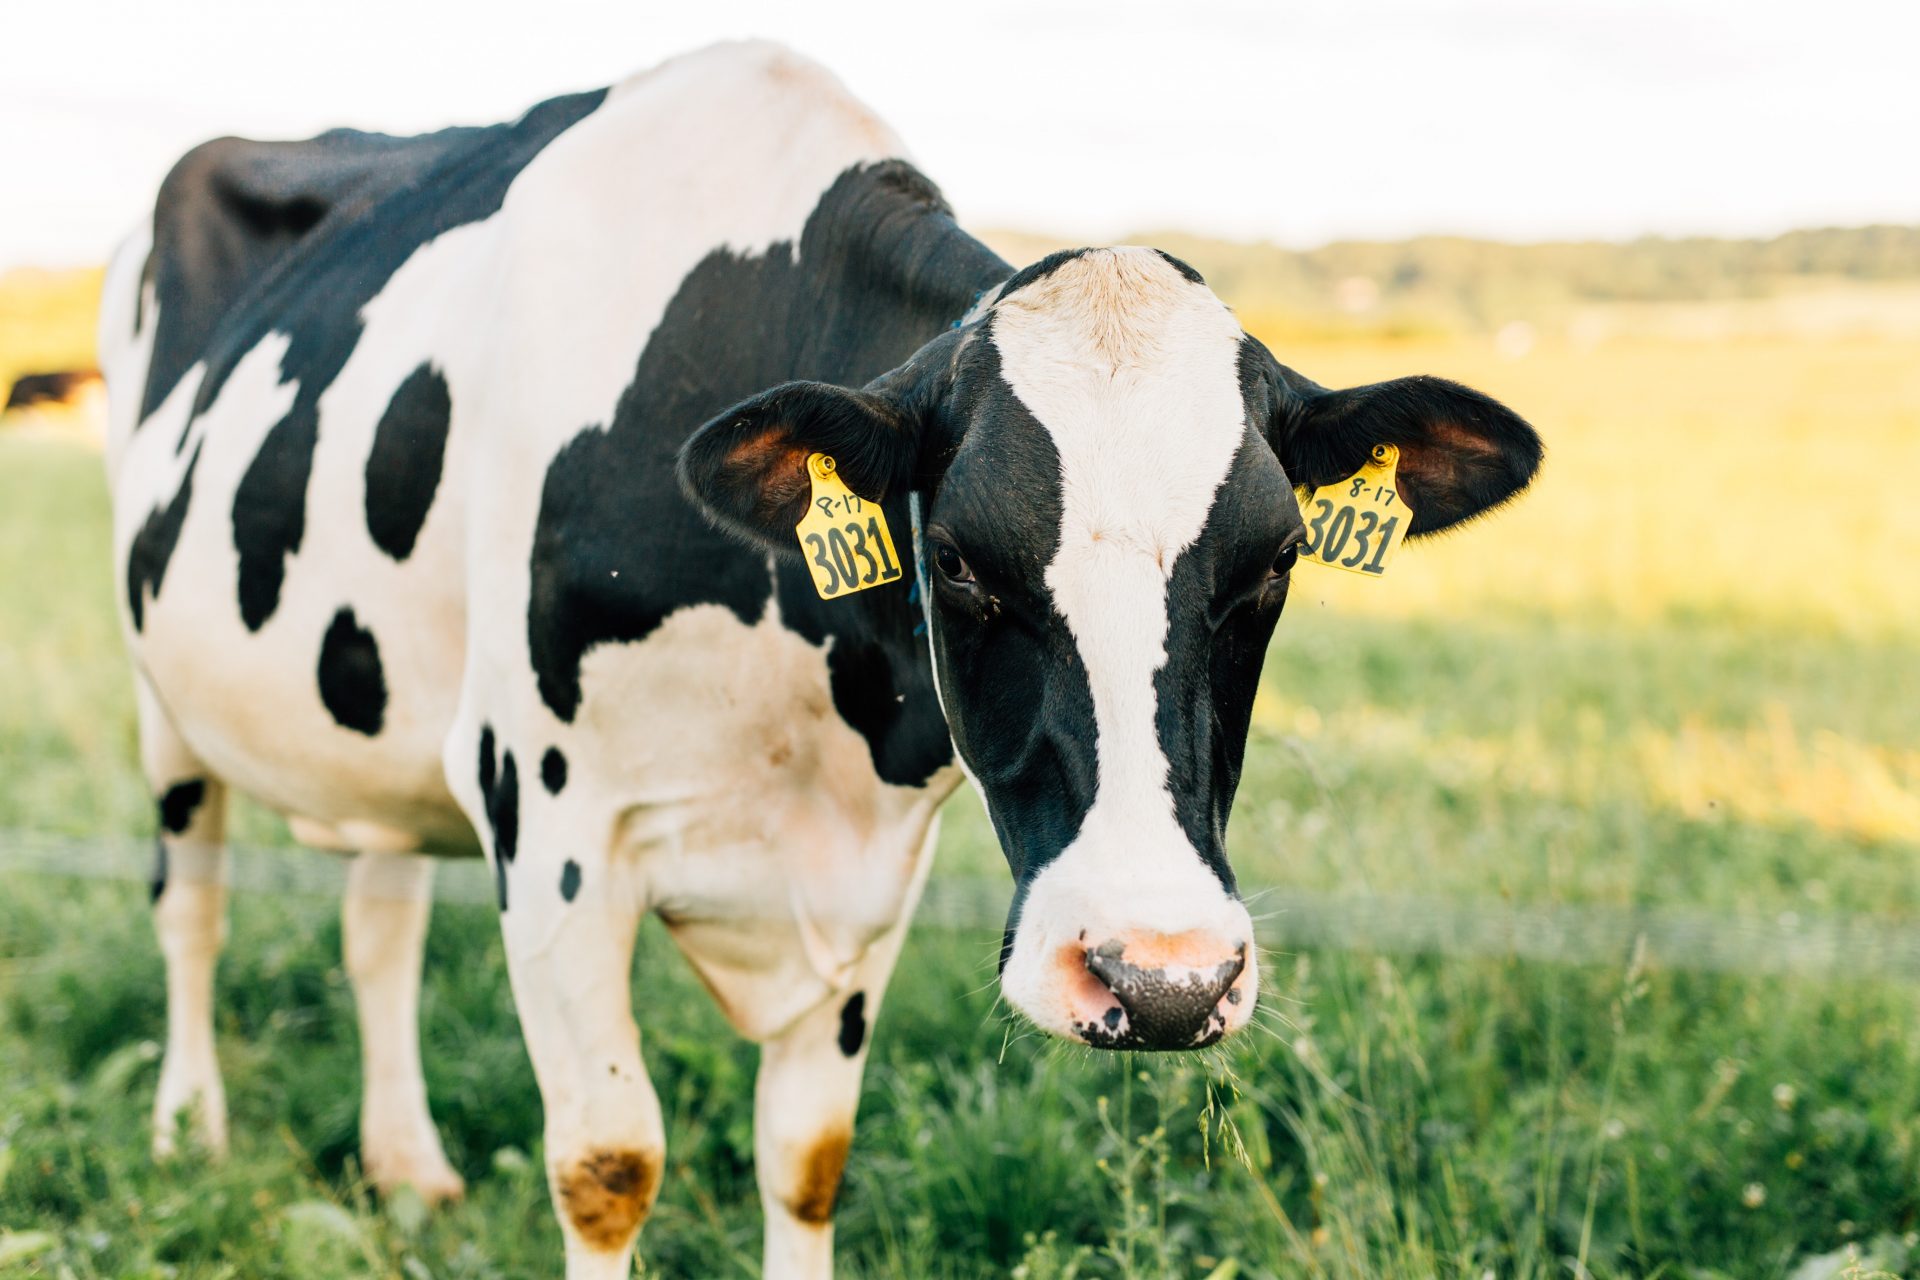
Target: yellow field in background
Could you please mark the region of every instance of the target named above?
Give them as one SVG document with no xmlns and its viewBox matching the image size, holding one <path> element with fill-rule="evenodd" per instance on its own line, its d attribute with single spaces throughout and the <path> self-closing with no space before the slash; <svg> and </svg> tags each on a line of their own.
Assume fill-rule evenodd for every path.
<svg viewBox="0 0 1920 1280">
<path fill-rule="evenodd" d="M 1499 397 L 1535 424 L 1549 445 L 1546 469 L 1526 497 L 1482 525 L 1403 549 L 1384 582 L 1308 567 L 1296 579 L 1295 598 L 1377 616 L 1437 615 L 1501 605 L 1552 613 L 1604 611 L 1630 620 L 1691 612 L 1725 613 L 1793 627 L 1875 634 L 1920 632 L 1920 504 L 1906 495 L 1920 469 L 1920 286 L 1822 283 L 1741 301 L 1597 306 L 1521 334 L 1398 341 L 1384 337 L 1315 341 L 1282 317 L 1244 309 L 1240 318 L 1286 363 L 1328 386 L 1348 386 L 1417 372 L 1450 376 Z M 88 365 L 99 271 L 12 273 L 0 290 L 0 385 L 21 372 Z"/>
<path fill-rule="evenodd" d="M 1704 611 L 1792 627 L 1871 634 L 1920 633 L 1920 505 L 1912 490 L 1920 470 L 1920 342 L 1892 339 L 1670 341 L 1625 337 L 1582 348 L 1566 341 L 1541 342 L 1516 356 L 1493 340 L 1410 343 L 1271 344 L 1280 360 L 1329 387 L 1355 385 L 1412 373 L 1442 374 L 1489 392 L 1531 420 L 1547 442 L 1548 460 L 1539 481 L 1518 503 L 1477 526 L 1404 548 L 1384 581 L 1308 567 L 1295 576 L 1295 608 L 1320 600 L 1345 612 L 1386 615 L 1445 614 L 1497 606 L 1552 613 L 1603 611 L 1630 619 Z"/>
</svg>

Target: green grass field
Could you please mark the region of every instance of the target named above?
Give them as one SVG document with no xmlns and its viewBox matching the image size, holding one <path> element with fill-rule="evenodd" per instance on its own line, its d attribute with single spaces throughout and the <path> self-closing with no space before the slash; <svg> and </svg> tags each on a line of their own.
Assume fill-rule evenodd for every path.
<svg viewBox="0 0 1920 1280">
<path fill-rule="evenodd" d="M 1302 569 L 1267 667 L 1232 844 L 1243 884 L 1464 903 L 1686 907 L 1737 918 L 1920 916 L 1919 508 L 1900 493 L 1920 464 L 1920 363 L 1909 343 L 1836 340 L 1819 343 L 1612 343 L 1501 360 L 1489 344 L 1355 344 L 1278 352 L 1328 384 L 1417 371 L 1451 373 L 1502 396 L 1541 426 L 1552 453 L 1539 489 L 1512 511 L 1432 547 L 1409 548 L 1382 584 Z M 1849 1275 L 1902 1271 L 1920 1216 L 1920 991 L 1879 977 L 1741 977 L 1633 960 L 1591 966 L 1290 948 L 1286 917 L 1274 918 L 1260 1027 L 1201 1060 L 1093 1055 L 1014 1034 L 993 1002 L 993 933 L 916 932 L 880 1020 L 839 1226 L 841 1274 L 872 1277 L 1793 1277 Z M 161 975 L 141 884 L 10 872 L 0 851 L 0 1276 L 463 1277 L 551 1275 L 559 1248 L 539 1170 L 539 1099 L 517 1031 L 491 911 L 443 904 L 430 937 L 424 1016 L 429 1091 L 470 1198 L 441 1214 L 373 1199 L 355 1175 L 357 1050 L 332 901 L 237 894 L 218 1025 L 236 1136 L 226 1164 L 151 1165 L 145 1125 L 163 1032 Z M 106 571 L 106 508 L 96 459 L 67 445 L 0 440 L 0 830 L 122 836 L 151 830 Z M 657 926 L 646 927 L 635 986 L 646 1054 L 669 1119 L 669 1180 L 641 1243 L 648 1275 L 757 1275 L 758 1215 L 749 1151 L 753 1051 L 732 1038 Z M 1005 869 L 971 800 L 951 806 L 938 877 L 1005 880 Z M 284 844 L 277 820 L 243 808 L 236 839 Z"/>
</svg>

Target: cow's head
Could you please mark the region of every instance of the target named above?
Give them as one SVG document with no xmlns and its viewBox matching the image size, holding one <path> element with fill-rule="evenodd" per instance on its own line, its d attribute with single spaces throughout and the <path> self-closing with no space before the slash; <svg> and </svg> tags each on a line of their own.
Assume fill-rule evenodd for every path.
<svg viewBox="0 0 1920 1280">
<path fill-rule="evenodd" d="M 764 392 L 709 423 L 685 448 L 681 472 L 690 492 L 720 522 L 788 550 L 809 494 L 805 457 L 829 452 L 854 491 L 871 498 L 921 492 L 930 642 L 944 711 L 958 753 L 983 797 L 1017 884 L 1002 957 L 1003 989 L 1013 1005 L 1045 1030 L 1102 1047 L 1201 1047 L 1249 1022 L 1258 990 L 1254 931 L 1225 855 L 1224 837 L 1263 657 L 1283 605 L 1303 526 L 1293 486 L 1326 484 L 1358 471 L 1377 442 L 1399 446 L 1398 482 L 1418 535 L 1450 527 L 1514 495 L 1535 473 L 1542 447 L 1530 427 L 1490 398 L 1448 381 L 1421 377 L 1332 392 L 1279 365 L 1189 268 L 1151 249 L 1108 249 L 1056 255 L 1020 272 L 987 297 L 966 322 L 862 390 L 795 382 Z"/>
</svg>

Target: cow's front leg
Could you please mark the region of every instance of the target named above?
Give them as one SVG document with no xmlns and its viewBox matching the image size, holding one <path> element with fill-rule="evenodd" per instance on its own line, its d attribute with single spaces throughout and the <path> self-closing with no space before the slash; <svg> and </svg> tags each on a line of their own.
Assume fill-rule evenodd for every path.
<svg viewBox="0 0 1920 1280">
<path fill-rule="evenodd" d="M 642 1062 L 629 985 L 638 914 L 609 904 L 599 882 L 604 865 L 555 872 L 547 884 L 529 873 L 541 863 L 533 849 L 523 849 L 513 870 L 514 893 L 502 921 L 516 1004 L 544 1102 L 547 1177 L 565 1241 L 568 1280 L 594 1280 L 629 1276 L 635 1239 L 655 1200 L 664 1163 L 664 1129 L 659 1103 Z M 563 875 L 579 895 L 577 901 L 560 889 Z M 579 891 L 583 873 L 592 892 Z"/>
<path fill-rule="evenodd" d="M 430 1203 L 461 1197 L 465 1184 L 447 1161 L 429 1109 L 420 1058 L 418 1025 L 421 966 L 430 913 L 434 862 L 430 857 L 370 852 L 358 855 L 350 867 L 342 909 L 343 961 L 355 994 L 362 1049 L 361 1157 L 368 1178 L 384 1192 L 409 1184 Z"/>
<path fill-rule="evenodd" d="M 905 935 L 905 919 L 874 943 L 858 966 L 854 984 L 763 1045 L 755 1101 L 755 1157 L 765 1223 L 764 1280 L 826 1280 L 833 1275 L 833 1216 L 851 1140 L 873 1020 Z"/>
</svg>

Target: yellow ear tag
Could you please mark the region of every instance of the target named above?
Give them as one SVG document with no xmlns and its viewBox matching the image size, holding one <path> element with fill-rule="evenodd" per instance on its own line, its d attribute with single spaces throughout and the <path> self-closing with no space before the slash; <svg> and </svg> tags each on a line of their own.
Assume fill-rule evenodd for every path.
<svg viewBox="0 0 1920 1280">
<path fill-rule="evenodd" d="M 794 528 L 820 598 L 829 600 L 902 579 L 903 574 L 882 507 L 853 493 L 839 476 L 833 457 L 813 452 L 806 461 L 812 491 L 807 514 Z"/>
<path fill-rule="evenodd" d="M 1348 479 L 1319 488 L 1300 500 L 1307 526 L 1306 539 L 1300 549 L 1300 559 L 1373 577 L 1383 576 L 1388 560 L 1398 548 L 1414 515 L 1395 487 L 1399 448 L 1390 444 L 1374 445 L 1369 461 Z"/>
</svg>

